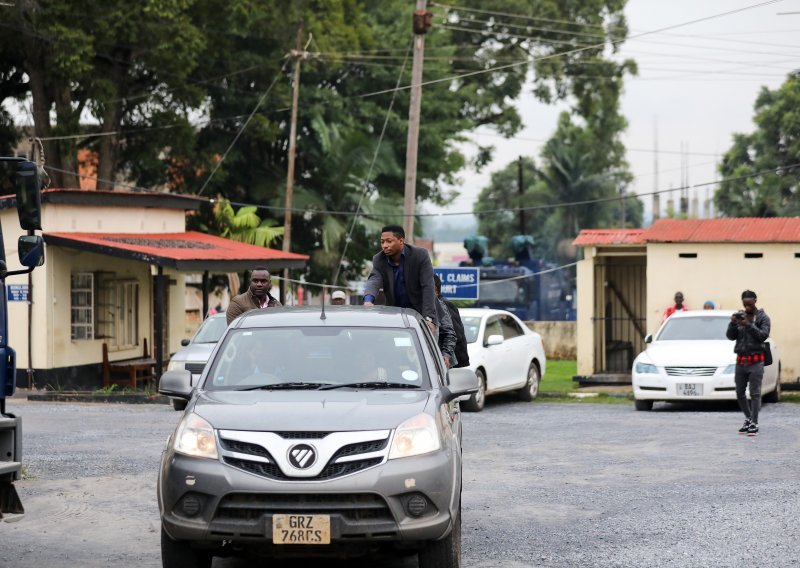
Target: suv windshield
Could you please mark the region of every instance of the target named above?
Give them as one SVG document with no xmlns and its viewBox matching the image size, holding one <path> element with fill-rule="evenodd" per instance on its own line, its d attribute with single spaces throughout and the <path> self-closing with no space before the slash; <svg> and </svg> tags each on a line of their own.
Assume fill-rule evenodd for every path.
<svg viewBox="0 0 800 568">
<path fill-rule="evenodd" d="M 339 385 L 370 385 L 379 388 L 388 383 L 396 383 L 404 386 L 429 388 L 419 344 L 409 329 L 327 327 L 323 328 L 311 327 L 307 328 L 262 328 L 233 330 L 226 337 L 213 362 L 213 367 L 206 377 L 205 388 L 209 390 L 305 389 Z"/>
<path fill-rule="evenodd" d="M 225 317 L 214 317 L 206 319 L 192 340 L 192 343 L 216 343 L 221 337 L 227 326 L 227 321 Z"/>
<path fill-rule="evenodd" d="M 710 316 L 708 317 L 694 317 L 672 318 L 667 321 L 656 339 L 660 341 L 667 340 L 725 340 L 727 327 L 731 317 L 717 316 Z"/>
</svg>

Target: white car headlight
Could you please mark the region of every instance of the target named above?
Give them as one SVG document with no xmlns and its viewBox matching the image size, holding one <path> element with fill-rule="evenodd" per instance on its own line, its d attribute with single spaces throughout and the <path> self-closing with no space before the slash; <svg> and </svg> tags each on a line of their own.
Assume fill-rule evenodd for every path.
<svg viewBox="0 0 800 568">
<path fill-rule="evenodd" d="M 185 362 L 183 361 L 173 361 L 171 360 L 168 364 L 167 371 L 172 371 L 185 370 Z"/>
<path fill-rule="evenodd" d="M 406 420 L 398 427 L 394 435 L 388 459 L 392 459 L 415 456 L 439 450 L 441 446 L 440 435 L 434 418 L 427 414 L 423 413 Z"/>
<path fill-rule="evenodd" d="M 190 456 L 203 458 L 218 459 L 218 455 L 214 430 L 208 422 L 195 414 L 191 413 L 183 419 L 176 432 L 174 440 L 174 450 L 179 453 Z"/>
<path fill-rule="evenodd" d="M 735 374 L 735 370 L 736 366 L 735 364 L 730 364 L 732 365 L 729 365 L 724 369 L 722 374 L 727 375 L 731 375 Z"/>
<path fill-rule="evenodd" d="M 635 372 L 639 374 L 657 374 L 658 370 L 656 366 L 648 363 L 637 362 L 635 366 Z"/>
</svg>

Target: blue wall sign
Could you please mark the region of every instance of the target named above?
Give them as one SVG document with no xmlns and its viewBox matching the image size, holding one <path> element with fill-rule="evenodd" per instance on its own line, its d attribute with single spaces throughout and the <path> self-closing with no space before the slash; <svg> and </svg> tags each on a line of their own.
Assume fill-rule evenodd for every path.
<svg viewBox="0 0 800 568">
<path fill-rule="evenodd" d="M 28 302 L 29 291 L 28 284 L 6 284 L 7 292 L 7 297 L 8 301 L 21 301 Z"/>
<path fill-rule="evenodd" d="M 479 271 L 479 267 L 462 267 L 454 268 L 434 267 L 433 271 L 440 277 L 442 284 L 441 289 L 443 297 L 452 300 L 478 300 Z"/>
</svg>

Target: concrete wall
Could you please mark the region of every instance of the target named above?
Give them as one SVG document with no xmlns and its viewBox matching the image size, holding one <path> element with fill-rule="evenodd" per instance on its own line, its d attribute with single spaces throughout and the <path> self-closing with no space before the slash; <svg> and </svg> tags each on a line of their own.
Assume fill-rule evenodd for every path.
<svg viewBox="0 0 800 568">
<path fill-rule="evenodd" d="M 42 210 L 42 224 L 45 232 L 133 233 L 176 232 L 185 232 L 185 212 L 181 210 L 139 207 L 118 207 L 54 204 L 45 203 Z"/>
<path fill-rule="evenodd" d="M 541 335 L 546 356 L 548 360 L 569 359 L 576 359 L 577 354 L 576 337 L 576 322 L 564 321 L 542 321 L 530 322 L 525 322 L 528 327 Z"/>
<path fill-rule="evenodd" d="M 772 336 L 780 350 L 783 382 L 794 382 L 800 374 L 800 352 L 794 347 L 800 343 L 800 327 L 796 324 L 800 311 L 800 301 L 796 289 L 800 273 L 800 244 L 767 243 L 763 244 L 718 243 L 702 244 L 669 244 L 649 243 L 647 255 L 647 303 L 648 307 L 647 326 L 648 332 L 655 332 L 661 323 L 664 311 L 671 302 L 676 291 L 681 290 L 690 309 L 701 309 L 705 300 L 712 300 L 719 309 L 739 309 L 741 305 L 741 291 L 751 289 L 758 294 L 758 307 L 765 309 L 772 322 Z M 762 253 L 763 258 L 744 258 L 745 253 Z M 697 258 L 680 258 L 681 254 L 696 254 Z"/>
</svg>

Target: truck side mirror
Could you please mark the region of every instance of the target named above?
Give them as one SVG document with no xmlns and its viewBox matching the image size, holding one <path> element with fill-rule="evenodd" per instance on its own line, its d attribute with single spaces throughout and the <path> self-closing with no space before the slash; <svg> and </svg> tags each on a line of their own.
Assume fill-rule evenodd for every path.
<svg viewBox="0 0 800 568">
<path fill-rule="evenodd" d="M 44 243 L 42 237 L 37 235 L 25 235 L 18 238 L 18 254 L 20 263 L 24 266 L 31 268 L 43 265 L 45 260 L 44 255 Z"/>
<path fill-rule="evenodd" d="M 20 225 L 23 230 L 41 230 L 41 192 L 40 194 L 41 183 L 36 164 L 29 161 L 23 161 L 18 163 L 16 170 L 16 201 Z"/>
</svg>

